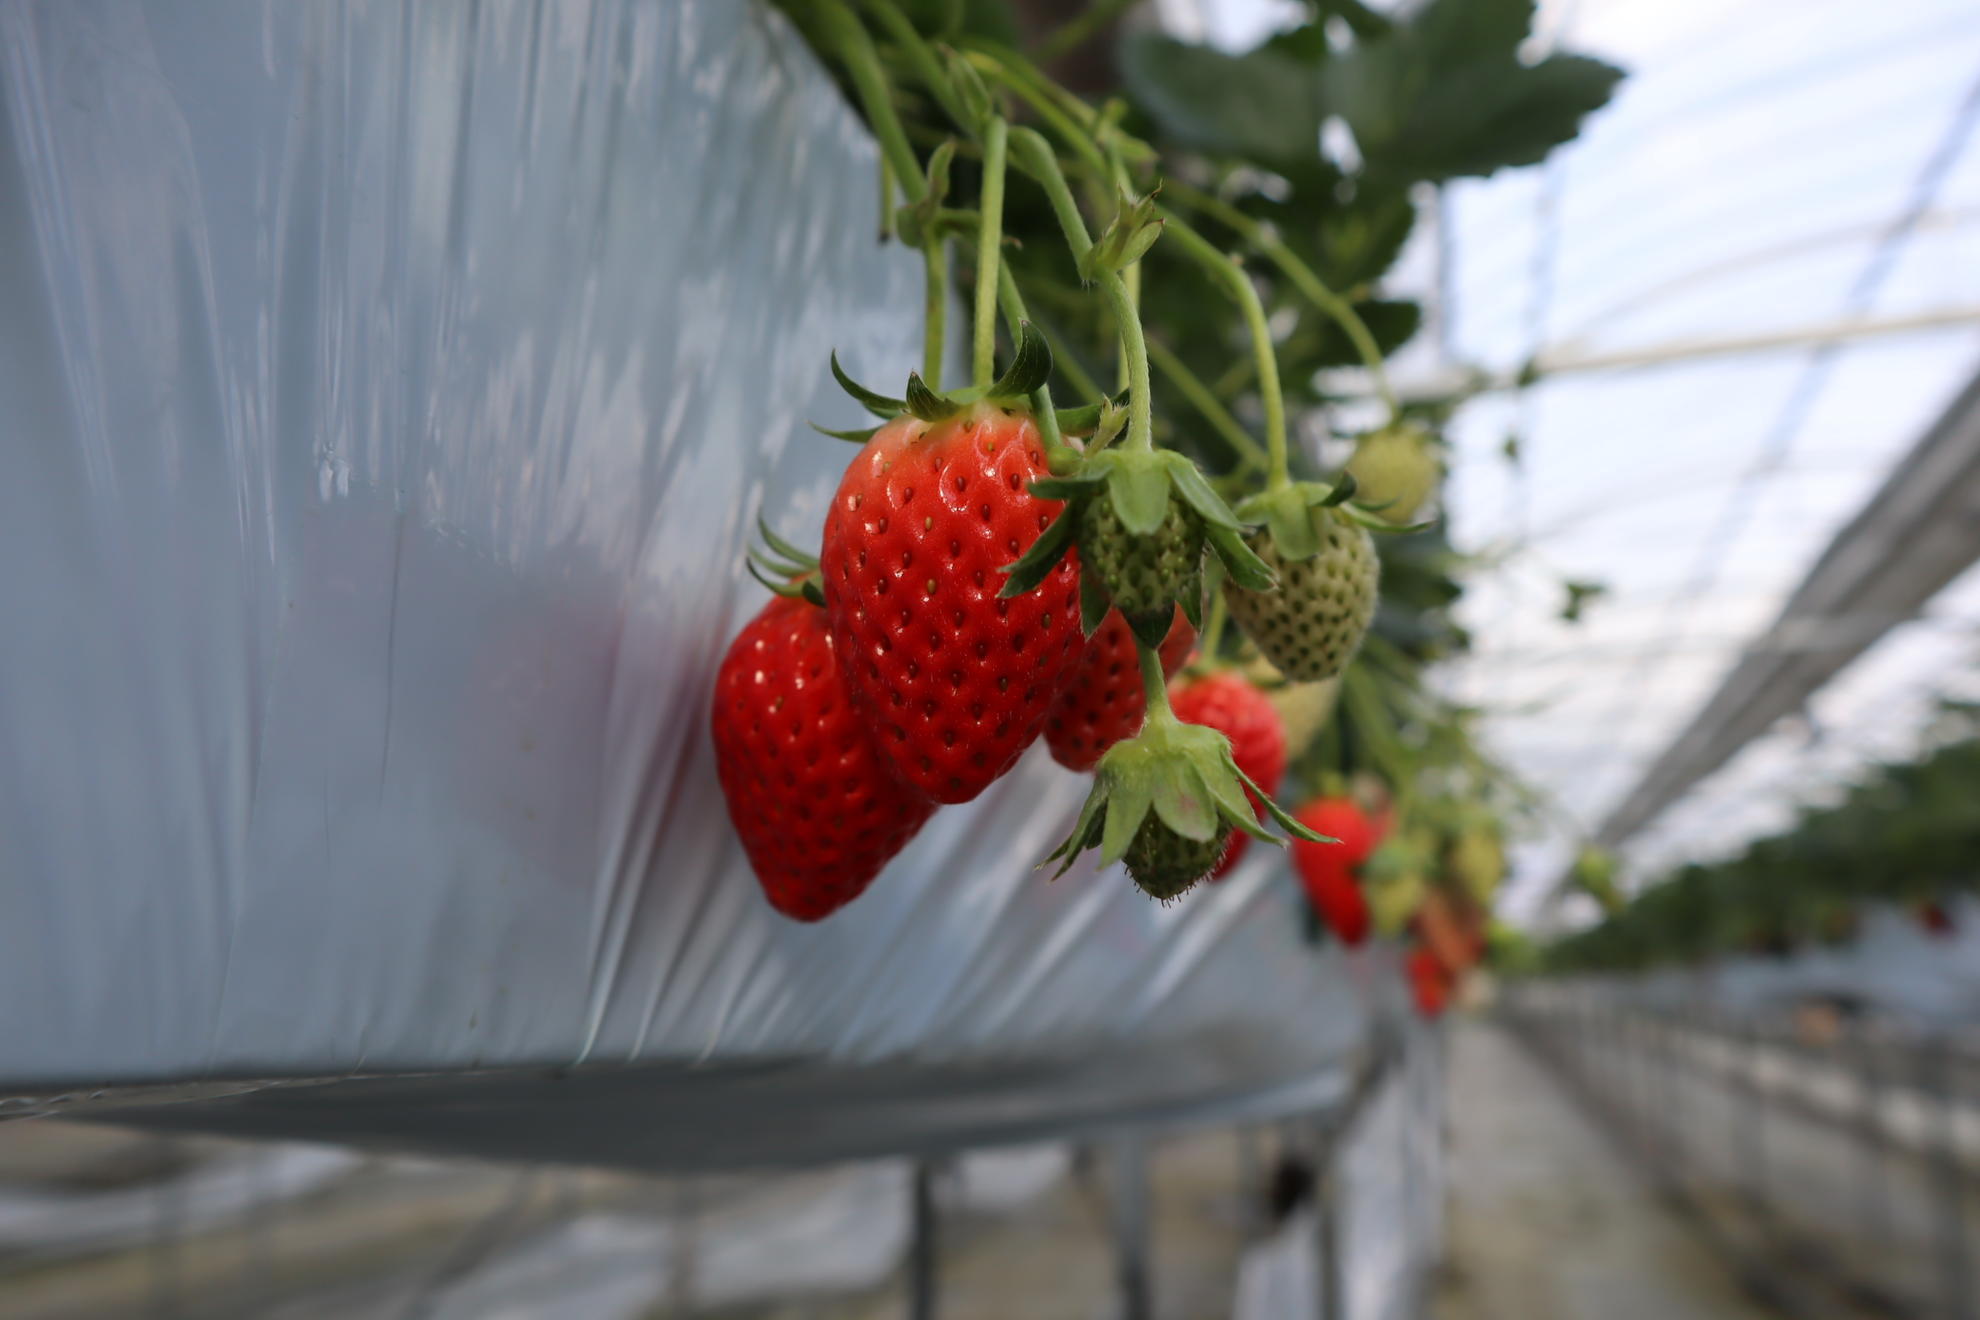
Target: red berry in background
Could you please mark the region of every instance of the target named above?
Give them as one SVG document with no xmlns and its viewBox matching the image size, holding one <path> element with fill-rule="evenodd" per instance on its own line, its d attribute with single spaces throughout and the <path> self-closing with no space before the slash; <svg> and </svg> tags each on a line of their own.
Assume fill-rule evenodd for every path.
<svg viewBox="0 0 1980 1320">
<path fill-rule="evenodd" d="M 1323 851 L 1337 846 L 1294 840 L 1291 845 L 1304 892 L 1315 910 L 1337 938 L 1350 947 L 1358 947 L 1367 939 L 1372 923 L 1369 905 L 1360 884 L 1349 867 L 1340 859 Z"/>
<path fill-rule="evenodd" d="M 1087 644 L 1080 630 L 1077 556 L 1065 556 L 1034 591 L 1000 600 L 1006 572 L 1060 512 L 1061 503 L 1031 496 L 1028 484 L 1049 474 L 1035 422 L 1023 410 L 980 401 L 936 424 L 905 415 L 879 429 L 848 466 L 827 516 L 822 551 L 822 584 L 852 691 L 872 725 L 880 748 L 909 783 L 937 802 L 965 803 L 1010 769 L 1040 730 Z"/>
<path fill-rule="evenodd" d="M 1381 842 L 1389 823 L 1389 813 L 1372 817 L 1352 796 L 1316 797 L 1295 813 L 1300 822 L 1318 832 L 1341 840 L 1337 845 L 1305 845 L 1310 848 L 1326 849 L 1344 861 L 1349 868 L 1359 867 L 1370 857 Z"/>
<path fill-rule="evenodd" d="M 1123 615 L 1116 609 L 1108 611 L 1048 715 L 1043 733 L 1054 759 L 1070 770 L 1091 771 L 1106 750 L 1139 731 L 1145 714 L 1145 703 L 1135 639 Z M 1171 626 L 1159 649 L 1165 676 L 1172 677 L 1186 662 L 1197 636 L 1177 606 Z"/>
<path fill-rule="evenodd" d="M 1434 1019 L 1440 1016 L 1448 1006 L 1452 983 L 1441 962 L 1427 949 L 1418 947 L 1411 950 L 1405 961 L 1405 972 L 1418 1012 L 1427 1019 Z"/>
<path fill-rule="evenodd" d="M 1217 729 L 1231 740 L 1234 762 L 1267 795 L 1276 794 L 1286 767 L 1288 751 L 1283 721 L 1269 699 L 1254 684 L 1235 672 L 1223 671 L 1174 686 L 1169 693 L 1172 710 L 1181 721 Z M 1250 835 L 1235 831 L 1210 879 L 1219 880 L 1237 865 L 1250 843 Z M 1255 794 L 1245 790 L 1255 811 L 1261 807 Z"/>
<path fill-rule="evenodd" d="M 1444 893 L 1433 889 L 1424 899 L 1412 922 L 1422 948 L 1432 956 L 1447 975 L 1456 976 L 1473 966 L 1482 950 L 1482 939 L 1476 939 L 1462 916 Z"/>
<path fill-rule="evenodd" d="M 777 597 L 740 631 L 722 661 L 715 682 L 712 723 L 718 773 L 730 816 L 765 894 L 779 912 L 801 921 L 817 921 L 857 897 L 931 816 L 935 805 L 899 779 L 872 740 L 869 725 L 851 704 L 824 609 L 805 599 Z"/>
<path fill-rule="evenodd" d="M 1955 932 L 1955 922 L 1951 914 L 1943 904 L 1935 900 L 1928 900 L 1919 904 L 1916 910 L 1917 918 L 1922 928 L 1929 934 L 1946 938 Z"/>
</svg>

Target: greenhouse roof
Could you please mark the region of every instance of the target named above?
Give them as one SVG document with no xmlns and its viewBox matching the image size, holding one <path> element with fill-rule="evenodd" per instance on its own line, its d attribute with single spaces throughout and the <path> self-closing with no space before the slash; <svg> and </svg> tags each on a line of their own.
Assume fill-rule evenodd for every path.
<svg viewBox="0 0 1980 1320">
<path fill-rule="evenodd" d="M 1980 571 L 1965 571 L 1803 704 L 1738 747 L 1721 769 L 1670 749 L 1743 661 L 1782 646 L 1773 624 L 1837 537 L 1974 379 L 1980 359 L 1980 13 L 1966 0 L 1898 0 L 1878 6 L 1793 0 L 1568 0 L 1542 8 L 1548 38 L 1625 64 L 1632 75 L 1610 108 L 1548 166 L 1455 185 L 1445 196 L 1439 342 L 1419 344 L 1405 364 L 1425 380 L 1462 363 L 1510 380 L 1531 360 L 1552 369 L 1531 387 L 1485 393 L 1461 409 L 1452 426 L 1451 531 L 1460 546 L 1488 558 L 1462 608 L 1476 648 L 1449 676 L 1455 694 L 1486 709 L 1486 741 L 1558 807 L 1542 838 L 1522 849 L 1513 913 L 1538 911 L 1584 832 L 1618 841 L 1634 874 L 1724 851 L 1771 827 L 1870 760 L 1910 749 L 1937 697 L 1957 691 L 1980 623 Z M 1861 627 L 1803 632 L 1801 651 L 1862 645 Z M 1566 580 L 1603 586 L 1577 624 L 1562 619 Z M 1710 718 L 1757 710 L 1728 690 Z M 1973 516 L 1944 500 L 1933 517 Z M 1644 784 L 1662 756 L 1662 785 Z"/>
</svg>

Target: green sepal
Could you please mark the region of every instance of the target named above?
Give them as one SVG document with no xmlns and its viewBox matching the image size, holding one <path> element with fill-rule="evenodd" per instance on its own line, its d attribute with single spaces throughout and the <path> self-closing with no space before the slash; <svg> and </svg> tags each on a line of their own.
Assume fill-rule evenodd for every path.
<svg viewBox="0 0 1980 1320">
<path fill-rule="evenodd" d="M 1129 418 L 1128 411 L 1124 405 L 1116 405 L 1110 400 L 1099 405 L 1099 416 L 1085 451 L 1090 456 L 1106 449 L 1126 428 Z"/>
<path fill-rule="evenodd" d="M 835 349 L 830 356 L 831 371 L 838 384 L 852 397 L 876 416 L 890 419 L 899 415 L 907 407 L 903 401 L 879 394 L 868 389 L 852 379 L 838 363 Z"/>
<path fill-rule="evenodd" d="M 814 566 L 808 567 L 775 559 L 763 552 L 753 548 L 745 552 L 746 562 L 780 580 L 791 581 L 813 570 Z"/>
<path fill-rule="evenodd" d="M 1102 403 L 1096 403 L 1073 408 L 1062 408 L 1057 410 L 1057 417 L 1062 434 L 1089 434 L 1095 431 L 1101 422 L 1104 409 L 1125 410 L 1129 397 L 1129 391 L 1124 390 Z"/>
<path fill-rule="evenodd" d="M 1059 868 L 1051 878 L 1055 880 L 1065 874 L 1079 854 L 1094 846 L 1100 841 L 1112 785 L 1107 779 L 1097 777 L 1083 805 L 1081 813 L 1068 837 L 1040 863 L 1040 867 L 1055 859 L 1062 859 Z"/>
<path fill-rule="evenodd" d="M 1104 587 L 1098 580 L 1098 575 L 1089 571 L 1082 571 L 1080 597 L 1082 635 L 1090 639 L 1098 630 L 1112 606 Z"/>
<path fill-rule="evenodd" d="M 1216 796 L 1199 767 L 1192 758 L 1179 756 L 1158 760 L 1151 769 L 1153 782 L 1152 807 L 1158 817 L 1177 834 L 1196 841 L 1208 840 L 1219 831 L 1219 814 L 1215 806 Z"/>
<path fill-rule="evenodd" d="M 1270 816 L 1291 836 L 1310 842 L 1325 844 L 1338 844 L 1340 839 L 1321 834 L 1304 825 L 1284 810 L 1232 761 L 1232 768 L 1243 783 L 1254 794 Z"/>
<path fill-rule="evenodd" d="M 1094 493 L 1094 488 L 1104 483 L 1106 479 L 1105 473 L 1081 471 L 1070 474 L 1039 479 L 1029 483 L 1027 488 L 1030 494 L 1041 499 L 1065 500 L 1079 498 Z"/>
<path fill-rule="evenodd" d="M 1205 528 L 1206 542 L 1236 585 L 1250 591 L 1268 591 L 1277 588 L 1278 579 L 1270 567 L 1246 543 L 1241 533 L 1231 528 L 1213 525 Z"/>
<path fill-rule="evenodd" d="M 1354 498 L 1359 484 L 1352 472 L 1344 470 L 1340 474 L 1339 479 L 1325 495 L 1311 501 L 1313 508 L 1327 508 L 1339 506 Z M 1311 483 L 1316 493 L 1321 488 L 1318 483 Z"/>
<path fill-rule="evenodd" d="M 912 372 L 909 378 L 904 406 L 907 411 L 924 422 L 935 423 L 948 419 L 961 411 L 962 405 L 930 389 L 922 379 L 918 372 Z"/>
<path fill-rule="evenodd" d="M 1132 199 L 1123 194 L 1119 197 L 1115 214 L 1103 232 L 1077 263 L 1082 278 L 1089 281 L 1104 273 L 1120 271 L 1140 259 L 1160 236 L 1163 224 L 1153 192 L 1138 199 Z"/>
<path fill-rule="evenodd" d="M 1111 788 L 1106 819 L 1102 833 L 1100 863 L 1107 866 L 1122 859 L 1152 805 L 1154 786 L 1146 774 L 1131 772 L 1108 778 Z"/>
<path fill-rule="evenodd" d="M 1432 529 L 1438 524 L 1435 518 L 1408 524 L 1396 524 L 1367 511 L 1366 507 L 1349 503 L 1338 510 L 1339 515 L 1372 532 L 1393 535 L 1412 534 Z"/>
<path fill-rule="evenodd" d="M 819 564 L 818 558 L 797 547 L 777 534 L 761 514 L 758 520 L 758 529 L 760 537 L 771 550 L 786 559 L 814 570 Z"/>
<path fill-rule="evenodd" d="M 1159 613 L 1139 614 L 1127 617 L 1131 632 L 1143 646 L 1153 649 L 1159 648 L 1173 623 L 1173 611 L 1166 608 Z"/>
<path fill-rule="evenodd" d="M 1074 509 L 1069 506 L 1045 529 L 1019 559 L 1003 569 L 1009 576 L 998 594 L 1000 598 L 1012 598 L 1033 590 L 1041 584 L 1073 545 L 1077 521 Z"/>
<path fill-rule="evenodd" d="M 1003 374 L 986 390 L 986 398 L 1025 399 L 1050 379 L 1053 369 L 1053 358 L 1049 344 L 1043 335 L 1028 321 L 1020 321 L 1018 346 L 1012 361 Z"/>
<path fill-rule="evenodd" d="M 1203 629 L 1204 600 L 1205 592 L 1200 581 L 1197 590 L 1186 592 L 1177 602 L 1190 626 L 1200 634 Z M 1213 563 L 1222 563 L 1213 557 Z"/>
<path fill-rule="evenodd" d="M 746 558 L 746 570 L 760 583 L 774 594 L 784 598 L 801 597 L 821 609 L 826 605 L 821 587 L 815 575 L 808 574 L 798 578 L 779 580 L 766 575 L 765 571 L 752 555 Z"/>
<path fill-rule="evenodd" d="M 1167 516 L 1171 494 L 1170 472 L 1159 454 L 1151 452 L 1113 451 L 1104 467 L 1108 481 L 1107 495 L 1112 501 L 1115 512 L 1128 533 L 1137 536 L 1151 535 L 1161 527 Z"/>
<path fill-rule="evenodd" d="M 857 444 L 865 444 L 881 428 L 877 426 L 871 428 L 839 430 L 823 427 L 814 422 L 809 424 L 814 431 L 828 437 Z"/>
<path fill-rule="evenodd" d="M 1163 459 L 1176 493 L 1196 512 L 1206 525 L 1223 526 L 1237 531 L 1241 525 L 1224 500 L 1210 485 L 1194 462 L 1182 454 L 1163 450 Z"/>
<path fill-rule="evenodd" d="M 1263 523 L 1272 537 L 1275 551 L 1284 559 L 1295 561 L 1311 558 L 1320 552 L 1321 539 L 1314 523 L 1312 491 L 1307 484 L 1301 483 L 1267 491 L 1246 501 L 1242 507 L 1241 516 Z"/>
</svg>

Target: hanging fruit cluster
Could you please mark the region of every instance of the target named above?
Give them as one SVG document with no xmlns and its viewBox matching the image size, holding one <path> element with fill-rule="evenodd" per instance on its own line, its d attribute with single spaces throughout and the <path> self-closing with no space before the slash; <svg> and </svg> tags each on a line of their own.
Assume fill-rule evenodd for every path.
<svg viewBox="0 0 1980 1320">
<path fill-rule="evenodd" d="M 1395 784 L 1414 772 L 1393 728 L 1447 714 L 1420 682 L 1420 665 L 1463 644 L 1445 612 L 1455 595 L 1446 547 L 1416 519 L 1442 480 L 1436 417 L 1403 410 L 1385 381 L 1381 359 L 1416 323 L 1360 287 L 1339 294 L 1315 271 L 1334 257 L 1300 250 L 1257 212 L 1263 192 L 1204 186 L 1203 164 L 1257 181 L 1237 147 L 1216 155 L 1203 134 L 1141 119 L 1120 100 L 1096 106 L 1067 91 L 1010 44 L 896 0 L 809 0 L 784 6 L 857 101 L 880 144 L 884 231 L 924 255 L 923 361 L 896 392 L 872 390 L 830 363 L 839 383 L 877 419 L 870 429 L 826 433 L 858 445 L 832 500 L 815 562 L 769 530 L 752 566 L 777 596 L 741 633 L 723 663 L 712 722 L 728 808 L 771 903 L 790 916 L 814 921 L 857 897 L 939 805 L 968 802 L 1008 771 L 1041 733 L 1055 760 L 1094 779 L 1070 836 L 1050 855 L 1063 869 L 1091 849 L 1164 901 L 1237 866 L 1253 837 L 1329 851 L 1330 900 L 1343 902 L 1379 833 L 1361 844 L 1273 801 L 1290 764 L 1335 725 Z M 1362 436 L 1345 468 L 1326 478 L 1288 437 L 1288 396 L 1317 409 L 1316 372 L 1343 352 L 1364 370 L 1384 419 Z M 1406 173 L 1372 171 L 1326 184 L 1327 206 L 1380 219 L 1385 237 L 1343 272 L 1363 282 L 1392 260 L 1414 214 Z M 1378 673 L 1350 666 L 1375 626 L 1385 560 L 1371 532 L 1420 547 L 1394 559 L 1411 637 L 1380 642 Z M 952 257 L 968 299 L 969 379 L 943 381 Z M 1424 45 L 1405 27 L 1369 17 L 1356 39 L 1410 60 L 1473 58 Z M 1197 334 L 1224 324 L 1195 289 L 1216 289 L 1237 337 Z M 1311 173 L 1245 150 L 1298 191 Z M 1174 346 L 1144 334 L 1144 310 L 1159 303 Z M 1155 371 L 1190 412 L 1157 411 Z M 1294 300 L 1299 329 L 1275 338 L 1272 317 Z M 1188 141 L 1182 179 L 1164 169 L 1166 148 Z M 1585 105 L 1546 127 L 1550 142 L 1569 136 Z M 1101 389 L 1098 343 L 1119 378 Z M 1299 59 L 1318 61 L 1325 51 L 1302 36 Z M 1242 263 L 1245 253 L 1265 257 L 1272 278 Z M 1157 130 L 1162 150 L 1129 128 Z"/>
</svg>

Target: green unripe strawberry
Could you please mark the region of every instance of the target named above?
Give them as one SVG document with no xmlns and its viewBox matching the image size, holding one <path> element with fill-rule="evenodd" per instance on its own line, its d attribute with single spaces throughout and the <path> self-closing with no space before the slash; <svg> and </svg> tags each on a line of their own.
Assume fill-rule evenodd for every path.
<svg viewBox="0 0 1980 1320">
<path fill-rule="evenodd" d="M 1103 497 L 1086 500 L 1081 510 L 1078 543 L 1082 571 L 1095 574 L 1106 593 L 1128 622 L 1142 632 L 1152 619 L 1167 627 L 1177 601 L 1194 602 L 1200 594 L 1204 536 L 1201 519 L 1182 501 L 1171 500 L 1160 526 L 1149 535 L 1135 536 L 1123 524 L 1112 499 Z"/>
<path fill-rule="evenodd" d="M 1345 468 L 1357 483 L 1356 499 L 1368 506 L 1376 515 L 1392 524 L 1409 524 L 1439 483 L 1443 471 L 1428 434 L 1411 424 L 1392 425 L 1364 436 Z"/>
<path fill-rule="evenodd" d="M 1232 584 L 1225 590 L 1230 615 L 1281 673 L 1296 682 L 1315 682 L 1339 675 L 1360 646 L 1374 613 L 1379 585 L 1379 560 L 1369 533 L 1337 508 L 1314 508 L 1310 512 L 1319 553 L 1295 560 L 1281 554 L 1269 527 L 1248 535 L 1247 544 L 1279 577 L 1278 590 L 1258 593 Z"/>
<path fill-rule="evenodd" d="M 1217 866 L 1231 837 L 1231 826 L 1225 825 L 1206 840 L 1190 839 L 1171 828 L 1152 812 L 1143 821 L 1126 849 L 1123 861 L 1134 882 L 1150 896 L 1165 902 L 1181 895 Z"/>
</svg>

